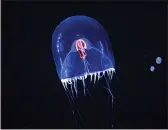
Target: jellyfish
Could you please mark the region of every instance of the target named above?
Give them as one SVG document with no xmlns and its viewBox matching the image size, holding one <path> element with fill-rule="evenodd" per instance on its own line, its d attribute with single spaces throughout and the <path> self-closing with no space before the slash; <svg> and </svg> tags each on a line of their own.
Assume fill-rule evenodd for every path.
<svg viewBox="0 0 168 130">
<path fill-rule="evenodd" d="M 83 86 L 83 92 L 84 96 L 87 96 L 87 84 L 85 81 L 86 78 L 90 77 L 90 81 L 95 84 L 100 78 L 104 77 L 107 85 L 103 87 L 108 91 L 112 98 L 113 103 L 113 96 L 110 85 L 110 81 L 111 81 L 115 72 L 115 65 L 111 42 L 106 31 L 100 23 L 94 19 L 90 17 L 81 15 L 76 16 L 72 16 L 67 18 L 60 23 L 56 28 L 53 33 L 52 38 L 52 49 L 53 57 L 56 67 L 57 73 L 68 97 L 69 101 L 73 104 L 74 102 L 74 98 L 78 98 L 78 82 L 82 82 Z"/>
</svg>

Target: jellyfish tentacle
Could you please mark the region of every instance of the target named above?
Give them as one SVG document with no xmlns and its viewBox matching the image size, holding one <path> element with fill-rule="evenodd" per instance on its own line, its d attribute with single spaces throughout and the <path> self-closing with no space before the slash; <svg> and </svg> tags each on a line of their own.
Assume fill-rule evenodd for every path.
<svg viewBox="0 0 168 130">
<path fill-rule="evenodd" d="M 68 88 L 64 88 L 67 96 L 71 107 L 72 112 L 75 118 L 76 123 L 79 123 L 77 122 L 77 117 L 76 116 L 78 116 L 81 122 L 84 124 L 83 119 L 79 111 L 76 106 L 73 99 L 73 97 L 71 95 Z M 75 109 L 76 109 L 76 114 L 75 114 Z M 76 114 L 77 114 L 77 115 Z M 76 115 L 76 116 L 75 116 Z"/>
<path fill-rule="evenodd" d="M 110 79 L 109 82 L 106 76 L 105 75 L 105 79 L 107 87 L 103 87 L 106 89 L 107 89 L 111 97 L 112 108 L 113 108 L 114 96 L 113 95 L 109 84 L 111 83 L 109 83 Z"/>
</svg>

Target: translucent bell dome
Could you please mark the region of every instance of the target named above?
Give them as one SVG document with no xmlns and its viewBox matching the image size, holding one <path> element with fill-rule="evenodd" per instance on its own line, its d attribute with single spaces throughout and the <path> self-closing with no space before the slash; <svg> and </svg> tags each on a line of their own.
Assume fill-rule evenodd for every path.
<svg viewBox="0 0 168 130">
<path fill-rule="evenodd" d="M 56 65 L 56 69 L 59 77 L 62 81 L 68 79 L 70 79 L 84 77 L 86 78 L 89 75 L 104 73 L 104 72 L 109 71 L 109 73 L 115 70 L 115 66 L 114 57 L 112 50 L 112 44 L 109 39 L 108 35 L 104 29 L 101 24 L 94 19 L 87 16 L 71 16 L 73 17 L 69 17 L 61 22 L 56 28 L 52 36 L 52 51 L 54 59 Z"/>
</svg>

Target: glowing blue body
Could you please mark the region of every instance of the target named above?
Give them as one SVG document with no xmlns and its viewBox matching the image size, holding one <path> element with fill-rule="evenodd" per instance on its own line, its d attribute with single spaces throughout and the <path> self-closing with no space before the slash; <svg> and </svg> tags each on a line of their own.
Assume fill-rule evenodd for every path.
<svg viewBox="0 0 168 130">
<path fill-rule="evenodd" d="M 163 63 L 162 62 L 162 58 L 161 57 L 157 57 L 156 59 L 156 63 L 159 64 Z"/>
<path fill-rule="evenodd" d="M 113 104 L 113 97 L 110 86 L 110 81 L 113 76 L 113 72 L 115 72 L 115 67 L 114 58 L 113 54 L 110 40 L 106 32 L 102 26 L 95 20 L 89 17 L 85 16 L 73 16 L 66 19 L 59 24 L 56 28 L 52 36 L 52 51 L 58 75 L 63 85 L 67 95 L 70 103 L 72 107 L 72 113 L 75 114 L 75 107 L 74 102 L 75 96 L 78 97 L 77 80 L 82 80 L 84 92 L 84 95 L 86 95 L 86 91 L 89 92 L 89 91 L 85 82 L 85 78 L 87 78 L 87 76 L 91 76 L 91 81 L 94 80 L 94 83 L 102 77 L 104 76 L 106 81 L 107 86 L 102 86 L 109 92 L 112 99 L 112 106 Z M 77 109 L 76 113 L 82 121 L 80 114 Z M 107 73 L 107 75 L 104 74 Z"/>
<path fill-rule="evenodd" d="M 85 16 L 73 16 L 66 19 L 59 24 L 56 28 L 53 34 L 52 39 L 52 51 L 54 59 L 56 66 L 57 73 L 61 80 L 66 79 L 70 79 L 86 75 L 89 75 L 93 73 L 102 72 L 106 70 L 111 68 L 115 68 L 114 58 L 113 54 L 110 40 L 106 32 L 102 26 L 95 20 L 89 17 Z M 85 53 L 86 51 L 86 57 L 84 58 L 80 58 L 79 51 L 77 51 L 76 46 L 76 41 L 78 40 L 81 39 L 85 42 L 86 46 Z"/>
<path fill-rule="evenodd" d="M 153 66 L 150 67 L 151 72 L 154 72 L 155 71 L 155 67 Z"/>
</svg>

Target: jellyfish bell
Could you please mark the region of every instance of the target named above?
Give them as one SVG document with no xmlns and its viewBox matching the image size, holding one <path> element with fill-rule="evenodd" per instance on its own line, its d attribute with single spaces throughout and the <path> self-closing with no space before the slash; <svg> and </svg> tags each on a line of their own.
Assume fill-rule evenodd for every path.
<svg viewBox="0 0 168 130">
<path fill-rule="evenodd" d="M 54 59 L 56 65 L 56 69 L 59 77 L 64 87 L 64 88 L 68 88 L 68 84 L 72 85 L 74 88 L 77 95 L 77 80 L 83 80 L 84 90 L 85 92 L 85 84 L 84 80 L 89 76 L 90 76 L 91 81 L 97 82 L 95 81 L 99 79 L 106 73 L 109 77 L 111 79 L 112 79 L 113 73 L 115 70 L 114 55 L 113 54 L 110 40 L 106 32 L 100 23 L 99 23 L 94 19 L 87 16 L 72 16 L 62 21 L 56 28 L 53 34 L 52 39 L 52 51 Z"/>
</svg>

